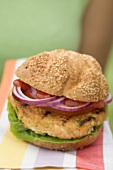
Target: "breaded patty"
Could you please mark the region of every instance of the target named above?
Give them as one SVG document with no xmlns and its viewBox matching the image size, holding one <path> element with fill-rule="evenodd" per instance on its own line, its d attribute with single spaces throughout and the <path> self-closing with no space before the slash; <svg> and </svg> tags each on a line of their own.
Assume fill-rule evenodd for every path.
<svg viewBox="0 0 113 170">
<path fill-rule="evenodd" d="M 91 133 L 93 130 L 95 126 L 101 125 L 106 118 L 107 116 L 107 107 L 101 108 L 83 115 L 73 116 L 68 117 L 66 116 L 59 115 L 53 112 L 52 113 L 49 111 L 44 110 L 44 108 L 40 108 L 35 106 L 31 106 L 26 104 L 23 104 L 19 102 L 13 98 L 12 93 L 10 93 L 9 96 L 9 100 L 14 108 L 19 120 L 21 120 L 25 127 L 26 127 L 34 131 L 39 134 L 43 134 L 41 135 L 47 134 L 50 136 L 57 137 L 62 139 L 66 139 L 79 138 Z"/>
</svg>

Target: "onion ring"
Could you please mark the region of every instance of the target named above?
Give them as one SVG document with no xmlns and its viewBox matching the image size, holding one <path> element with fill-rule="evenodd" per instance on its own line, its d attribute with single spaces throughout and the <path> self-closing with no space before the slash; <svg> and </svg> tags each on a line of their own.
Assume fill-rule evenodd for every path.
<svg viewBox="0 0 113 170">
<path fill-rule="evenodd" d="M 60 104 L 55 106 L 55 105 L 51 107 L 58 110 L 60 110 L 70 112 L 74 112 L 83 110 L 91 106 L 91 103 L 85 103 L 84 105 L 73 107 L 65 106 L 64 104 Z"/>
<path fill-rule="evenodd" d="M 20 102 L 26 104 L 37 106 L 45 106 L 47 102 L 54 101 L 52 100 L 58 99 L 56 98 L 58 97 L 54 96 L 50 98 L 42 99 L 32 99 L 24 95 L 21 90 L 21 87 L 16 87 L 14 86 L 12 90 L 12 94 L 15 99 Z"/>
<path fill-rule="evenodd" d="M 25 95 L 24 94 L 21 89 L 21 87 L 15 86 L 14 86 L 12 90 L 12 94 L 15 99 L 20 102 L 26 104 L 43 107 L 48 107 L 58 110 L 70 112 L 75 112 L 87 109 L 88 107 L 92 107 L 92 102 L 88 102 L 84 104 L 79 106 L 71 107 L 64 105 L 64 100 L 65 102 L 66 97 L 61 96 L 63 97 L 53 96 L 48 98 L 40 99 L 32 99 Z M 110 92 L 108 96 L 108 97 L 104 102 L 105 106 L 106 105 L 112 102 L 112 96 Z M 33 91 L 33 92 L 35 96 L 36 91 Z"/>
<path fill-rule="evenodd" d="M 109 93 L 108 97 L 104 102 L 105 106 L 106 105 L 112 102 L 113 98 L 112 99 L 112 95 L 113 94 Z"/>
</svg>

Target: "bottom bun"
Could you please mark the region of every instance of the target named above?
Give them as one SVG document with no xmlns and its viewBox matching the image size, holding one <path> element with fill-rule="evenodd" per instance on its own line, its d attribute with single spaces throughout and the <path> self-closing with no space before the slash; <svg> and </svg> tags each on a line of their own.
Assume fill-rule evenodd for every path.
<svg viewBox="0 0 113 170">
<path fill-rule="evenodd" d="M 62 143 L 63 144 L 59 143 L 46 142 L 38 141 L 38 140 L 32 143 L 33 144 L 44 148 L 56 150 L 65 151 L 71 151 L 84 148 L 85 147 L 91 144 L 96 141 L 96 140 L 100 134 L 102 129 L 102 128 L 103 127 L 99 128 L 97 132 L 94 134 L 89 135 L 89 136 L 82 140 L 78 142 Z"/>
</svg>

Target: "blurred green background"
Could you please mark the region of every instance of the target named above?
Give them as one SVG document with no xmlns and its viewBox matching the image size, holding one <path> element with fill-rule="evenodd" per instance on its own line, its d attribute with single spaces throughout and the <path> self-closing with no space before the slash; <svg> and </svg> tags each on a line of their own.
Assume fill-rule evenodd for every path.
<svg viewBox="0 0 113 170">
<path fill-rule="evenodd" d="M 52 50 L 60 48 L 75 50 L 79 49 L 78 48 L 81 34 L 81 21 L 83 14 L 83 12 L 89 0 L 56 0 L 58 1 L 52 0 L 0 0 L 0 76 L 1 78 L 4 63 L 6 59 L 18 58 L 27 57 L 38 53 L 44 51 Z"/>
<path fill-rule="evenodd" d="M 106 78 L 109 85 L 110 90 L 112 94 L 113 97 L 113 47 L 112 47 L 108 60 L 108 61 L 105 73 Z M 109 118 L 111 125 L 112 131 L 113 133 L 113 101 L 110 105 L 109 103 L 109 109 L 108 107 L 109 111 Z"/>
</svg>

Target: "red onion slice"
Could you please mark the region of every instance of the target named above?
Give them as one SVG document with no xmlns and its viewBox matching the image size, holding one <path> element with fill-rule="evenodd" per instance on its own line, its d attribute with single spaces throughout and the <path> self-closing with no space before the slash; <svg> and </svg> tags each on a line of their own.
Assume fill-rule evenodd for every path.
<svg viewBox="0 0 113 170">
<path fill-rule="evenodd" d="M 13 93 L 16 92 L 14 93 L 18 93 L 14 95 L 19 95 L 24 98 L 27 99 L 28 99 L 30 98 L 25 95 L 24 94 L 21 89 L 21 87 L 14 86 L 13 89 Z"/>
<path fill-rule="evenodd" d="M 47 103 L 51 101 L 55 100 L 58 98 L 56 96 L 50 97 L 52 98 L 40 99 L 32 99 L 28 97 L 23 94 L 20 87 L 16 87 L 14 86 L 12 90 L 12 94 L 15 99 L 20 102 L 26 104 L 37 106 L 47 106 Z"/>
<path fill-rule="evenodd" d="M 60 110 L 70 112 L 74 112 L 83 110 L 91 106 L 92 103 L 90 102 L 84 104 L 80 106 L 72 107 L 67 106 L 63 104 L 66 98 L 67 97 L 62 97 L 54 96 L 49 98 L 41 99 L 32 99 L 25 95 L 24 94 L 21 89 L 21 87 L 15 86 L 14 86 L 12 90 L 12 94 L 14 98 L 18 101 L 22 103 L 36 106 L 49 107 L 53 108 L 57 110 Z M 105 106 L 106 105 L 112 102 L 112 95 L 113 94 L 109 93 L 108 97 L 104 102 Z M 35 98 L 36 96 L 35 97 L 36 93 L 36 92 L 33 88 L 32 90 L 33 90 L 32 92 L 34 96 Z"/>
<path fill-rule="evenodd" d="M 110 102 L 111 104 L 113 97 L 112 99 L 112 95 L 113 94 L 109 93 L 108 97 L 104 102 L 105 105 L 109 104 Z"/>
<path fill-rule="evenodd" d="M 76 107 L 70 107 L 63 105 L 65 104 L 60 104 L 55 106 L 55 105 L 51 107 L 58 110 L 59 110 L 71 112 L 80 111 L 85 109 L 89 107 L 90 107 L 91 103 L 84 103 L 86 104 Z"/>
<path fill-rule="evenodd" d="M 71 112 L 80 111 L 85 109 L 91 106 L 92 103 L 91 102 L 87 103 L 86 103 L 83 105 L 77 107 L 73 107 L 65 106 L 63 103 L 63 101 L 66 99 L 62 100 L 62 102 L 57 102 L 59 103 L 56 102 L 55 104 L 54 100 L 52 103 L 54 104 L 50 106 L 53 108 L 59 110 Z M 108 97 L 104 102 L 105 106 L 106 105 L 112 102 L 112 95 L 113 94 L 109 93 Z M 60 101 L 60 99 L 57 100 Z"/>
<path fill-rule="evenodd" d="M 31 87 L 30 88 L 30 92 L 33 98 L 36 99 L 37 99 L 37 95 L 35 94 L 37 94 L 37 90 L 35 88 Z"/>
<path fill-rule="evenodd" d="M 63 103 L 65 99 L 65 97 L 58 97 L 57 99 L 46 104 L 48 105 L 46 106 L 53 107 L 55 106 Z"/>
</svg>

